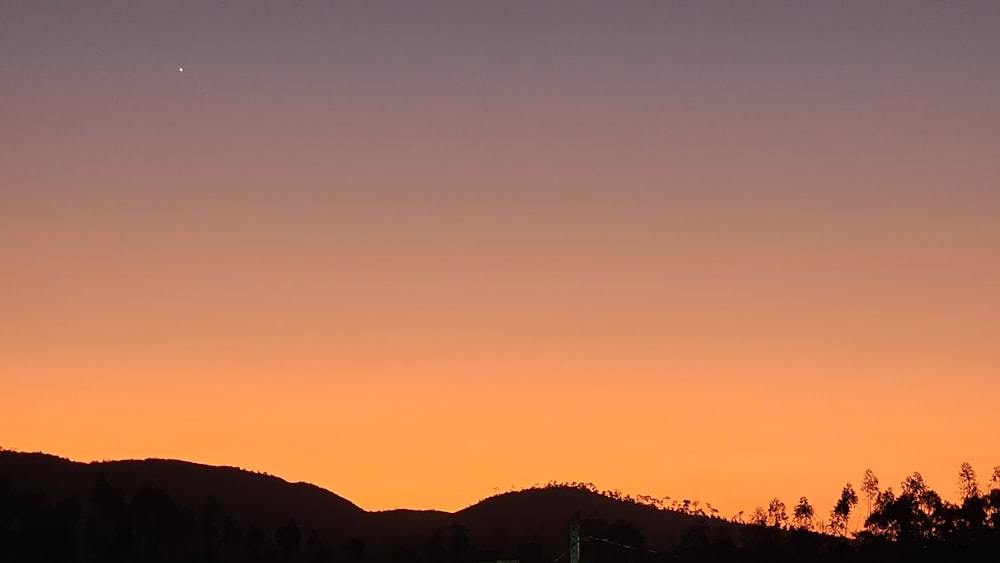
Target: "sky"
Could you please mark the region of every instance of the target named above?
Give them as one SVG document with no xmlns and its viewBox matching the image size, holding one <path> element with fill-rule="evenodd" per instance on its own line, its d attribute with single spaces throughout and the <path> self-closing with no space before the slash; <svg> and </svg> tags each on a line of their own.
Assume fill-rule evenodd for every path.
<svg viewBox="0 0 1000 563">
<path fill-rule="evenodd" d="M 667 2 L 173 2 L 8 0 L 0 3 L 0 314 L 0 446 L 85 460 L 158 457 L 244 467 L 321 485 L 368 509 L 417 508 L 458 509 L 497 492 L 556 480 L 591 482 L 604 489 L 710 502 L 727 516 L 779 497 L 791 507 L 802 494 L 827 515 L 842 487 L 872 468 L 886 486 L 917 470 L 946 498 L 956 497 L 958 465 L 969 460 L 985 481 L 1000 455 L 994 438 L 1000 375 L 1000 4 L 994 2 L 857 1 Z"/>
</svg>

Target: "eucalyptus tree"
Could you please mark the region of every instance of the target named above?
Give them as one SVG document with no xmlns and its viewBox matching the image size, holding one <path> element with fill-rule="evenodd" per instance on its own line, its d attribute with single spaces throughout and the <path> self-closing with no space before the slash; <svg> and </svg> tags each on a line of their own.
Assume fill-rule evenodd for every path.
<svg viewBox="0 0 1000 563">
<path fill-rule="evenodd" d="M 813 520 L 815 513 L 806 496 L 802 496 L 796 505 L 793 510 L 793 522 L 796 528 L 808 530 L 812 528 Z"/>
<path fill-rule="evenodd" d="M 787 527 L 788 518 L 786 510 L 786 505 L 776 497 L 771 499 L 767 511 L 767 524 L 770 526 L 783 529 Z"/>
<path fill-rule="evenodd" d="M 959 473 L 959 492 L 963 501 L 980 496 L 981 494 L 975 472 L 970 463 L 966 462 L 962 462 Z"/>
<path fill-rule="evenodd" d="M 867 502 L 867 511 L 866 518 L 871 516 L 872 501 L 876 499 L 879 493 L 879 482 L 877 477 L 871 469 L 867 469 L 864 474 L 862 485 L 862 490 L 866 496 Z"/>
<path fill-rule="evenodd" d="M 846 535 L 850 514 L 853 508 L 858 503 L 858 497 L 851 483 L 847 483 L 843 489 L 840 497 L 831 513 L 831 526 L 836 534 Z"/>
</svg>

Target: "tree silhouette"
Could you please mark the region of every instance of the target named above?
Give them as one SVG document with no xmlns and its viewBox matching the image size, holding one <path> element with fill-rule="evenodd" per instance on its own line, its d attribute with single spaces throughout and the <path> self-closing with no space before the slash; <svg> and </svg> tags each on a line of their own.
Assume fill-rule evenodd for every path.
<svg viewBox="0 0 1000 563">
<path fill-rule="evenodd" d="M 650 536 L 648 552 L 640 520 L 621 519 L 611 523 L 590 516 L 588 535 L 603 541 L 588 544 L 586 560 L 595 563 L 627 560 L 633 563 L 663 563 L 679 558 L 689 561 L 823 561 L 830 563 L 853 561 L 954 561 L 958 563 L 994 562 L 1000 550 L 1000 467 L 995 468 L 988 484 L 979 482 L 971 465 L 963 461 L 956 477 L 961 503 L 950 503 L 929 487 L 918 471 L 903 479 L 897 495 L 890 486 L 881 492 L 871 471 L 866 470 L 863 491 L 872 507 L 854 541 L 846 540 L 848 524 L 859 497 L 848 482 L 831 513 L 830 535 L 824 527 L 806 497 L 800 497 L 789 521 L 784 503 L 775 497 L 763 508 L 758 506 L 747 522 L 758 526 L 746 527 L 706 519 L 670 516 L 686 524 L 675 537 L 675 548 L 656 546 L 663 539 Z M 227 514 L 217 500 L 209 497 L 200 505 L 183 504 L 179 499 L 198 498 L 191 494 L 174 496 L 148 482 L 136 489 L 118 489 L 103 475 L 97 475 L 88 501 L 81 504 L 72 496 L 60 501 L 49 500 L 40 492 L 16 487 L 0 474 L 0 563 L 44 562 L 181 563 L 326 563 L 364 560 L 366 541 L 355 536 L 335 553 L 315 529 L 303 535 L 294 516 L 277 528 L 265 529 Z M 337 541 L 365 529 L 372 543 L 367 560 L 438 563 L 464 563 L 518 556 L 526 563 L 544 563 L 556 555 L 543 535 L 508 538 L 507 544 L 473 545 L 487 540 L 479 522 L 458 518 L 445 525 L 437 525 L 430 543 L 419 543 L 418 537 L 386 536 L 376 528 L 349 528 Z M 657 508 L 646 498 L 634 498 L 619 494 L 620 502 Z M 695 500 L 686 502 L 688 514 L 704 514 Z"/>
<path fill-rule="evenodd" d="M 85 545 L 89 560 L 114 562 L 126 560 L 133 548 L 134 540 L 127 516 L 128 506 L 123 492 L 111 486 L 105 474 L 101 473 L 97 476 L 90 500 L 91 512 L 85 527 Z"/>
<path fill-rule="evenodd" d="M 266 536 L 263 529 L 255 523 L 251 523 L 247 529 L 244 539 L 244 551 L 251 557 L 255 557 L 261 554 L 266 544 Z"/>
<path fill-rule="evenodd" d="M 238 524 L 231 516 L 225 517 L 221 533 L 221 540 L 223 545 L 224 553 L 222 554 L 225 559 L 231 556 L 235 557 L 243 545 L 243 539 L 241 530 Z"/>
<path fill-rule="evenodd" d="M 846 536 L 847 526 L 852 508 L 858 503 L 858 497 L 851 484 L 847 483 L 843 489 L 840 497 L 831 513 L 831 527 L 835 533 Z"/>
<path fill-rule="evenodd" d="M 293 554 L 298 551 L 301 543 L 301 532 L 295 519 L 290 517 L 284 526 L 278 528 L 275 532 L 275 544 L 289 557 Z"/>
<path fill-rule="evenodd" d="M 196 530 L 193 515 L 182 510 L 168 494 L 146 483 L 134 494 L 129 507 L 128 520 L 133 531 L 137 559 L 155 561 L 167 559 L 172 550 L 183 544 L 190 546 L 195 542 Z"/>
<path fill-rule="evenodd" d="M 992 487 L 987 497 L 988 509 L 988 521 L 990 526 L 996 530 L 1000 530 L 1000 470 L 1000 465 L 994 471 L 994 479 L 990 481 Z"/>
<path fill-rule="evenodd" d="M 873 500 L 876 499 L 879 492 L 879 482 L 877 477 L 871 469 L 867 469 L 863 475 L 862 490 L 866 496 L 867 502 L 867 509 L 866 518 L 870 516 L 871 514 Z"/>
<path fill-rule="evenodd" d="M 358 537 L 351 537 L 342 548 L 345 553 L 349 556 L 349 558 L 355 561 L 360 561 L 365 558 L 366 544 L 365 539 Z"/>
<path fill-rule="evenodd" d="M 782 501 L 775 497 L 769 502 L 766 520 L 768 525 L 777 528 L 785 528 L 787 525 L 788 518 L 786 510 L 786 506 Z"/>
<path fill-rule="evenodd" d="M 219 502 L 214 496 L 208 496 L 204 502 L 198 518 L 197 531 L 197 535 L 199 540 L 213 555 L 219 548 L 218 544 L 222 539 L 221 507 Z"/>
<path fill-rule="evenodd" d="M 898 497 L 894 495 L 891 488 L 880 494 L 876 509 L 868 519 L 869 529 L 876 535 L 912 546 L 924 546 L 929 542 L 939 538 L 943 532 L 947 507 L 938 494 L 927 486 L 919 472 L 915 472 L 902 481 L 901 492 Z"/>
<path fill-rule="evenodd" d="M 333 552 L 320 537 L 316 530 L 311 530 L 305 543 L 305 550 L 307 554 L 307 560 L 313 563 L 328 563 L 333 560 Z"/>
<path fill-rule="evenodd" d="M 962 462 L 958 477 L 959 490 L 962 500 L 961 506 L 954 510 L 957 514 L 952 516 L 953 524 L 950 526 L 959 537 L 959 541 L 966 544 L 974 543 L 982 535 L 982 530 L 988 523 L 989 498 L 980 491 L 975 472 L 969 462 Z"/>
<path fill-rule="evenodd" d="M 809 503 L 808 498 L 802 495 L 793 510 L 793 522 L 797 528 L 807 530 L 812 528 L 813 519 L 815 512 L 813 508 Z"/>
<path fill-rule="evenodd" d="M 7 479 L 0 477 L 0 561 L 71 561 L 76 553 L 75 527 L 80 515 L 80 506 L 75 496 L 54 504 L 49 503 L 43 494 L 31 491 L 15 492 Z"/>
<path fill-rule="evenodd" d="M 959 473 L 959 492 L 962 500 L 980 496 L 980 491 L 975 472 L 971 465 L 967 462 L 962 462 Z"/>
</svg>

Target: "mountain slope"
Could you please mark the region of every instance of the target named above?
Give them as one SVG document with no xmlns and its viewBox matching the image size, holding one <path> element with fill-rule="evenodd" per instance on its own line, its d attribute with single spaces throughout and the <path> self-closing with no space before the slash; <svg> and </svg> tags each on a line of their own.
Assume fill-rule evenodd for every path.
<svg viewBox="0 0 1000 563">
<path fill-rule="evenodd" d="M 559 486 L 506 493 L 489 498 L 457 512 L 399 510 L 368 512 L 336 494 L 310 484 L 286 482 L 280 478 L 229 467 L 217 467 L 173 460 L 159 459 L 79 463 L 48 455 L 0 451 L 0 477 L 7 477 L 16 488 L 44 491 L 50 499 L 76 495 L 86 512 L 99 474 L 128 496 L 149 483 L 198 514 L 210 496 L 241 524 L 257 523 L 268 530 L 275 530 L 294 516 L 304 533 L 315 529 L 330 546 L 343 546 L 354 537 L 366 543 L 368 558 L 387 559 L 397 550 L 467 550 L 461 557 L 481 559 L 508 557 L 549 560 L 566 549 L 570 522 L 581 523 L 584 536 L 592 535 L 637 548 L 663 550 L 679 545 L 688 530 L 733 537 L 733 531 L 742 527 L 729 523 L 617 500 L 583 489 Z"/>
<path fill-rule="evenodd" d="M 45 454 L 2 451 L 0 455 L 0 476 L 7 475 L 15 486 L 42 491 L 53 498 L 75 495 L 86 505 L 98 476 L 103 473 L 112 485 L 129 495 L 147 482 L 162 490 L 183 505 L 198 511 L 211 496 L 228 512 L 244 522 L 255 522 L 267 528 L 275 528 L 294 516 L 304 528 L 324 531 L 345 528 L 353 531 L 361 529 L 365 511 L 334 493 L 308 483 L 290 483 L 274 476 L 256 473 L 232 467 L 219 467 L 174 460 L 151 459 L 81 463 Z"/>
</svg>

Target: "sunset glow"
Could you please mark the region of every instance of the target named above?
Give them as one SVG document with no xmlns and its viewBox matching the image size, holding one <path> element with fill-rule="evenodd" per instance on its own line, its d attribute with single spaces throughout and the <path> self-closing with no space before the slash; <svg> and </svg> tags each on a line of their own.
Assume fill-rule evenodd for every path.
<svg viewBox="0 0 1000 563">
<path fill-rule="evenodd" d="M 804 494 L 826 515 L 846 481 L 858 485 L 868 467 L 888 486 L 917 470 L 944 496 L 952 495 L 962 460 L 987 473 L 1000 461 L 995 435 L 1000 372 L 1000 5 L 989 3 L 880 2 L 650 3 L 443 2 L 430 7 L 361 3 L 13 2 L 0 5 L 0 369 L 0 446 L 85 460 L 158 457 L 245 467 L 320 485 L 368 509 L 417 508 L 459 509 L 497 491 L 553 481 L 591 481 L 601 488 L 710 502 L 727 516 L 779 497 L 791 504 Z"/>
</svg>

